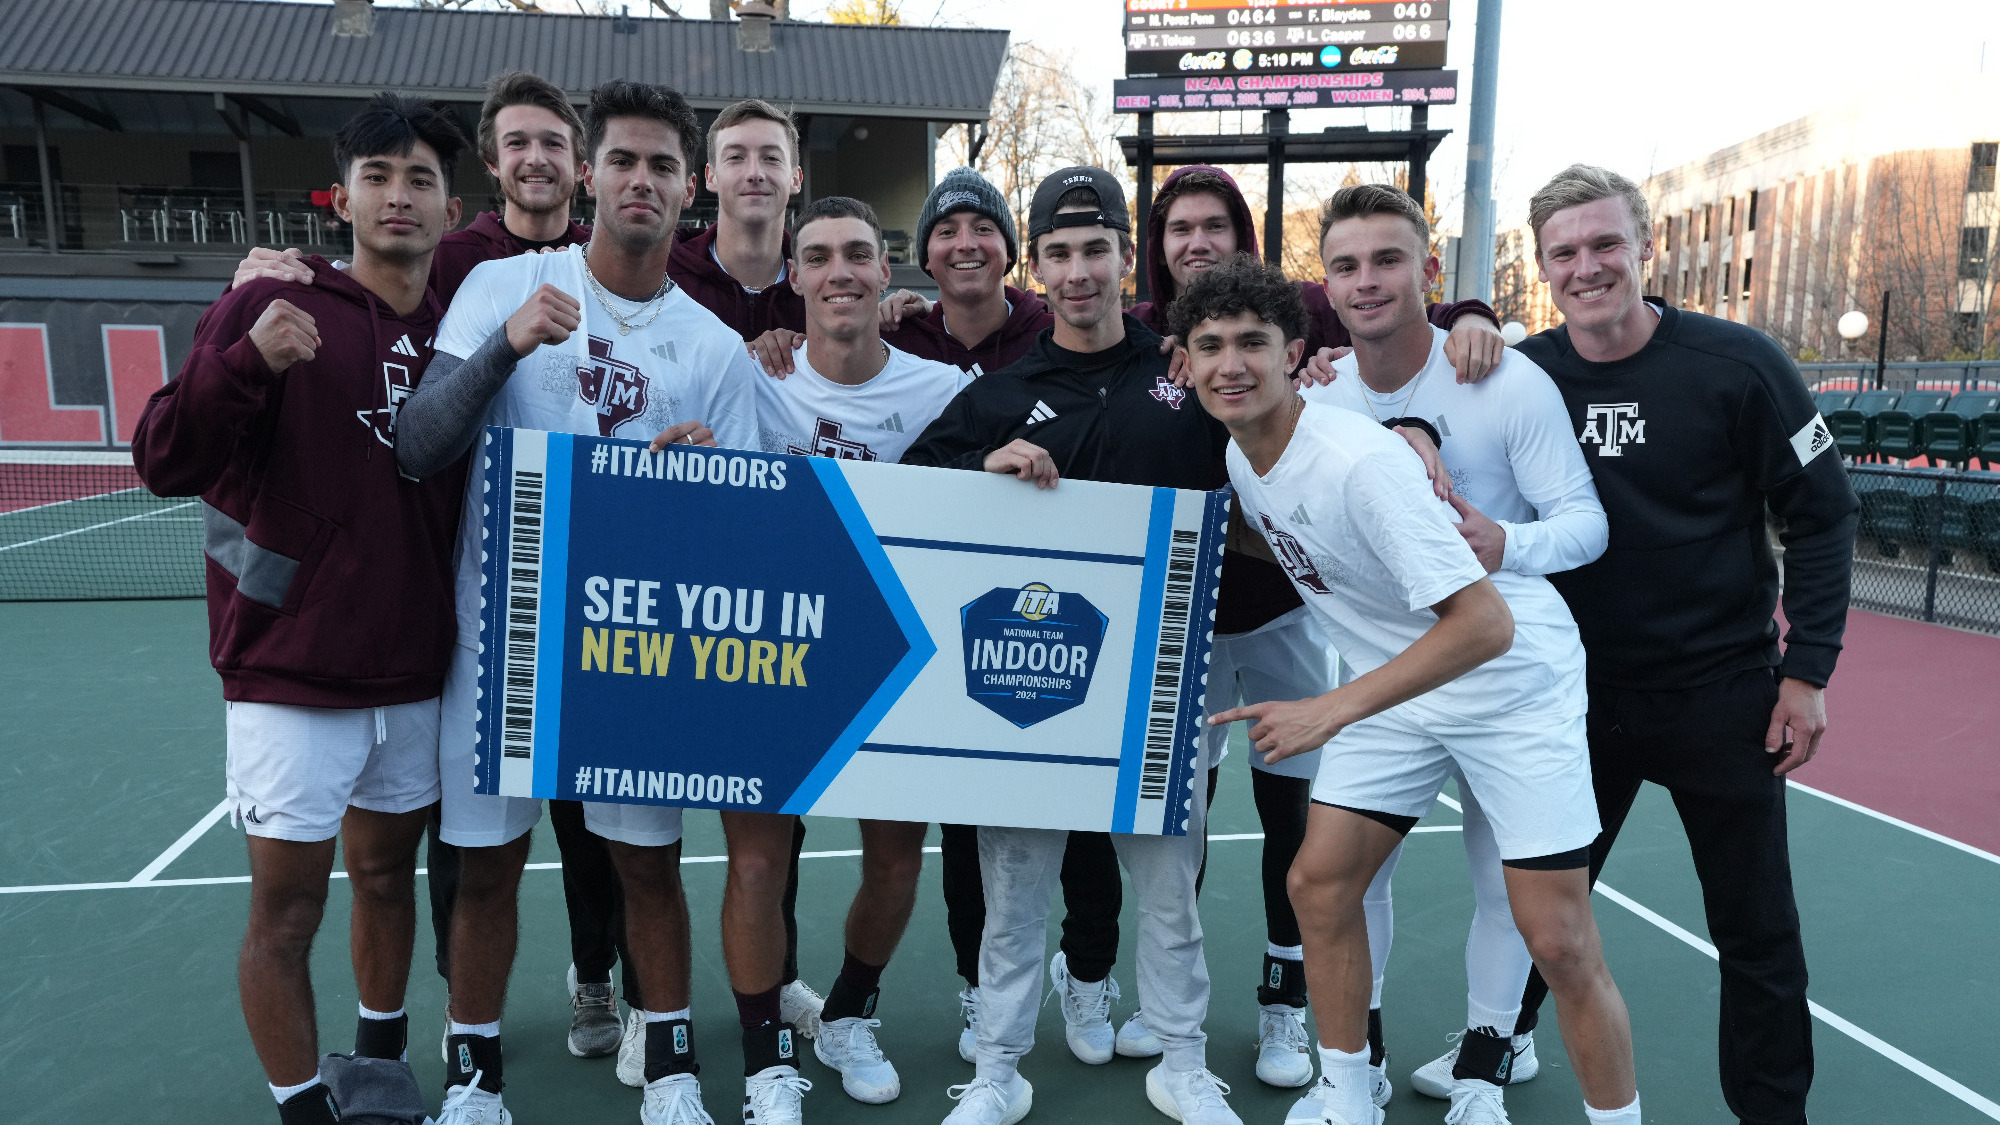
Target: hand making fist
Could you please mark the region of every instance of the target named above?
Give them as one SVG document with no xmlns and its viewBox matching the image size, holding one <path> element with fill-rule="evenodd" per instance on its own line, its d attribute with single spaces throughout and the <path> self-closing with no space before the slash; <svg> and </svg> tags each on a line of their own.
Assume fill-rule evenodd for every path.
<svg viewBox="0 0 2000 1125">
<path fill-rule="evenodd" d="M 297 363 L 313 359 L 321 342 L 313 316 L 284 300 L 276 299 L 267 307 L 249 331 L 249 337 L 272 372 L 281 373 Z"/>
</svg>

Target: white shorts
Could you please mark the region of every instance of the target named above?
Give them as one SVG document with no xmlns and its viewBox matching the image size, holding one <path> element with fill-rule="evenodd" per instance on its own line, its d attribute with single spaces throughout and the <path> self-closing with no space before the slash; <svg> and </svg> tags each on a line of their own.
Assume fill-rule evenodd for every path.
<svg viewBox="0 0 2000 1125">
<path fill-rule="evenodd" d="M 1247 633 L 1215 635 L 1212 647 L 1207 682 L 1204 717 L 1238 706 L 1280 700 L 1297 700 L 1320 695 L 1338 686 L 1338 657 L 1331 643 L 1312 619 L 1309 609 L 1302 606 Z M 1254 751 L 1247 756 L 1253 769 L 1284 776 L 1309 779 L 1318 775 L 1320 751 L 1297 755 L 1270 766 Z M 1239 724 L 1204 727 L 1201 768 L 1212 768 L 1226 756 L 1230 731 Z"/>
<path fill-rule="evenodd" d="M 479 679 L 478 652 L 455 644 L 442 700 L 441 731 L 436 739 L 438 774 L 442 782 L 440 838 L 458 847 L 491 847 L 510 843 L 529 831 L 543 815 L 541 799 L 475 793 Z M 602 837 L 637 846 L 666 846 L 680 841 L 682 832 L 682 809 L 670 807 L 583 802 L 587 829 Z"/>
<path fill-rule="evenodd" d="M 1588 846 L 1600 832 L 1582 709 L 1570 706 L 1509 713 L 1476 721 L 1443 717 L 1406 703 L 1344 729 L 1326 747 L 1311 798 L 1317 802 L 1410 817 L 1426 815 L 1455 767 L 1486 814 L 1503 860 L 1540 858 Z"/>
<path fill-rule="evenodd" d="M 390 814 L 408 813 L 436 802 L 441 794 L 437 755 L 440 703 L 435 699 L 376 708 L 331 709 L 253 702 L 226 703 L 226 794 L 233 807 L 232 819 L 241 819 L 249 835 L 298 842 L 320 842 L 336 837 L 348 806 Z"/>
</svg>

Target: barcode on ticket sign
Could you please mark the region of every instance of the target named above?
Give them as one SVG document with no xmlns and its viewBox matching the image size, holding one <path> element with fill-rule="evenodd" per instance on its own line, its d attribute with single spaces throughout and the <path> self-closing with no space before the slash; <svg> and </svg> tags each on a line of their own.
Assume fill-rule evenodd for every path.
<svg viewBox="0 0 2000 1125">
<path fill-rule="evenodd" d="M 509 523 L 501 746 L 504 758 L 532 758 L 534 728 L 544 524 L 544 473 L 518 469 L 514 474 Z"/>
<path fill-rule="evenodd" d="M 1171 540 L 1139 791 L 1140 800 L 1164 800 L 1170 783 L 1173 743 L 1181 701 L 1200 535 L 1196 530 L 1173 530 Z"/>
</svg>

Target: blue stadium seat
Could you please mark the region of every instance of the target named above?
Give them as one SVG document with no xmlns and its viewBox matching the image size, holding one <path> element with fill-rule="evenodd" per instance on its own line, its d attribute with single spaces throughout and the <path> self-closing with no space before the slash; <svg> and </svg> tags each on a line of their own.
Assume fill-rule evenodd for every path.
<svg viewBox="0 0 2000 1125">
<path fill-rule="evenodd" d="M 1826 390 L 1818 393 L 1815 400 L 1817 409 L 1823 417 L 1830 416 L 1833 412 L 1849 408 L 1858 392 L 1845 390 Z"/>
</svg>

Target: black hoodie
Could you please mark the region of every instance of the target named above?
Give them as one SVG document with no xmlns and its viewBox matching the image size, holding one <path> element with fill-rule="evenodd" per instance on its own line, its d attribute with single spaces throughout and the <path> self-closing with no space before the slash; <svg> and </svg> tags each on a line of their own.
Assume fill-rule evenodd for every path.
<svg viewBox="0 0 2000 1125">
<path fill-rule="evenodd" d="M 1228 480 L 1223 455 L 1229 439 L 1227 430 L 1204 411 L 1193 392 L 1174 386 L 1167 377 L 1169 357 L 1160 351 L 1161 337 L 1127 314 L 1124 340 L 1098 353 L 1077 353 L 1054 344 L 1052 328 L 1043 330 L 1019 362 L 973 381 L 955 397 L 903 455 L 902 463 L 979 470 L 988 454 L 1016 439 L 1026 439 L 1050 453 L 1061 476 L 1067 478 L 1206 491 L 1221 487 Z"/>
</svg>

